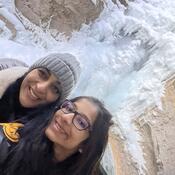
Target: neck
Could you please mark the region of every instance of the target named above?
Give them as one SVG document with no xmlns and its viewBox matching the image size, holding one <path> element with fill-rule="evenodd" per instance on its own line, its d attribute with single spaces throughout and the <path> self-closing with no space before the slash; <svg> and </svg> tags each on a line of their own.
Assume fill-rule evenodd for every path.
<svg viewBox="0 0 175 175">
<path fill-rule="evenodd" d="M 77 151 L 77 149 L 71 150 L 73 149 L 69 150 L 64 148 L 59 146 L 60 145 L 54 145 L 54 154 L 56 161 L 60 161 L 59 162 L 63 161 L 67 158 L 73 154 Z"/>
</svg>

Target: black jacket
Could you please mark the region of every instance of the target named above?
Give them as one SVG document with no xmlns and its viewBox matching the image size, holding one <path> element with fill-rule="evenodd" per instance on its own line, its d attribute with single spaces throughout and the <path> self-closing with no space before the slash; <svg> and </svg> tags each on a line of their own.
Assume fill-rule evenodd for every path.
<svg viewBox="0 0 175 175">
<path fill-rule="evenodd" d="M 3 130 L 1 125 L 0 127 L 0 165 L 2 165 L 6 158 L 8 154 L 10 147 L 11 144 L 9 143 L 7 139 L 4 135 Z"/>
</svg>

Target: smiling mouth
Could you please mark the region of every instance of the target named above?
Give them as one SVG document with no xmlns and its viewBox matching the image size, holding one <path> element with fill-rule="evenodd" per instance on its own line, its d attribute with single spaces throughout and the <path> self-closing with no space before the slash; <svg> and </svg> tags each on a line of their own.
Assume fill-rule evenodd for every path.
<svg viewBox="0 0 175 175">
<path fill-rule="evenodd" d="M 29 88 L 29 92 L 32 100 L 39 100 L 40 99 L 34 92 L 32 88 Z"/>
<path fill-rule="evenodd" d="M 56 119 L 55 122 L 56 130 L 61 133 L 65 135 L 67 139 L 68 135 L 58 122 Z"/>
</svg>

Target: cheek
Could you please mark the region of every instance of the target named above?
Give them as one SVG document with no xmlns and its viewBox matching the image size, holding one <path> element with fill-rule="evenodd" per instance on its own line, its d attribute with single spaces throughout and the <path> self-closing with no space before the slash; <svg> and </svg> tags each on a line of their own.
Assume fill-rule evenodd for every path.
<svg viewBox="0 0 175 175">
<path fill-rule="evenodd" d="M 21 100 L 24 96 L 25 98 L 25 94 L 26 82 L 24 79 L 23 81 L 20 88 L 19 96 L 19 100 Z"/>
<path fill-rule="evenodd" d="M 77 143 L 77 145 L 81 144 L 83 142 L 89 137 L 89 133 L 86 132 L 87 133 L 81 133 L 79 132 L 83 132 L 85 131 L 79 131 L 78 133 L 74 134 L 73 141 L 74 139 Z"/>
<path fill-rule="evenodd" d="M 24 92 L 26 88 L 29 84 L 29 79 L 27 75 L 23 80 L 20 87 L 20 92 Z"/>
<path fill-rule="evenodd" d="M 50 127 L 49 127 L 45 130 L 45 134 L 48 139 L 53 142 L 55 142 L 56 138 L 55 134 L 54 133 Z"/>
<path fill-rule="evenodd" d="M 47 96 L 47 100 L 48 102 L 52 102 L 58 99 L 59 96 L 58 95 L 53 93 L 49 91 L 48 90 Z"/>
<path fill-rule="evenodd" d="M 24 79 L 21 84 L 20 90 L 23 90 L 26 85 L 27 80 L 25 79 Z"/>
</svg>

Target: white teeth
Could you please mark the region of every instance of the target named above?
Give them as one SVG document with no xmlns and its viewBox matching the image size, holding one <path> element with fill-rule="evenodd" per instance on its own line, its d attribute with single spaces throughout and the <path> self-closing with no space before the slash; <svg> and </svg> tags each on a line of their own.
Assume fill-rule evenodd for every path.
<svg viewBox="0 0 175 175">
<path fill-rule="evenodd" d="M 56 123 L 57 128 L 60 130 L 61 130 L 62 134 L 64 132 L 62 128 L 60 127 L 58 123 Z"/>
<path fill-rule="evenodd" d="M 57 121 L 55 121 L 55 125 L 57 132 L 61 133 L 63 138 L 66 139 L 68 139 L 68 134 L 62 129 Z"/>
<path fill-rule="evenodd" d="M 61 133 L 66 134 L 66 133 L 60 126 L 57 121 L 55 122 L 57 129 L 61 131 Z"/>
<path fill-rule="evenodd" d="M 36 99 L 35 100 L 39 99 L 39 97 L 35 95 L 32 89 L 30 89 L 30 91 L 32 98 Z"/>
</svg>

